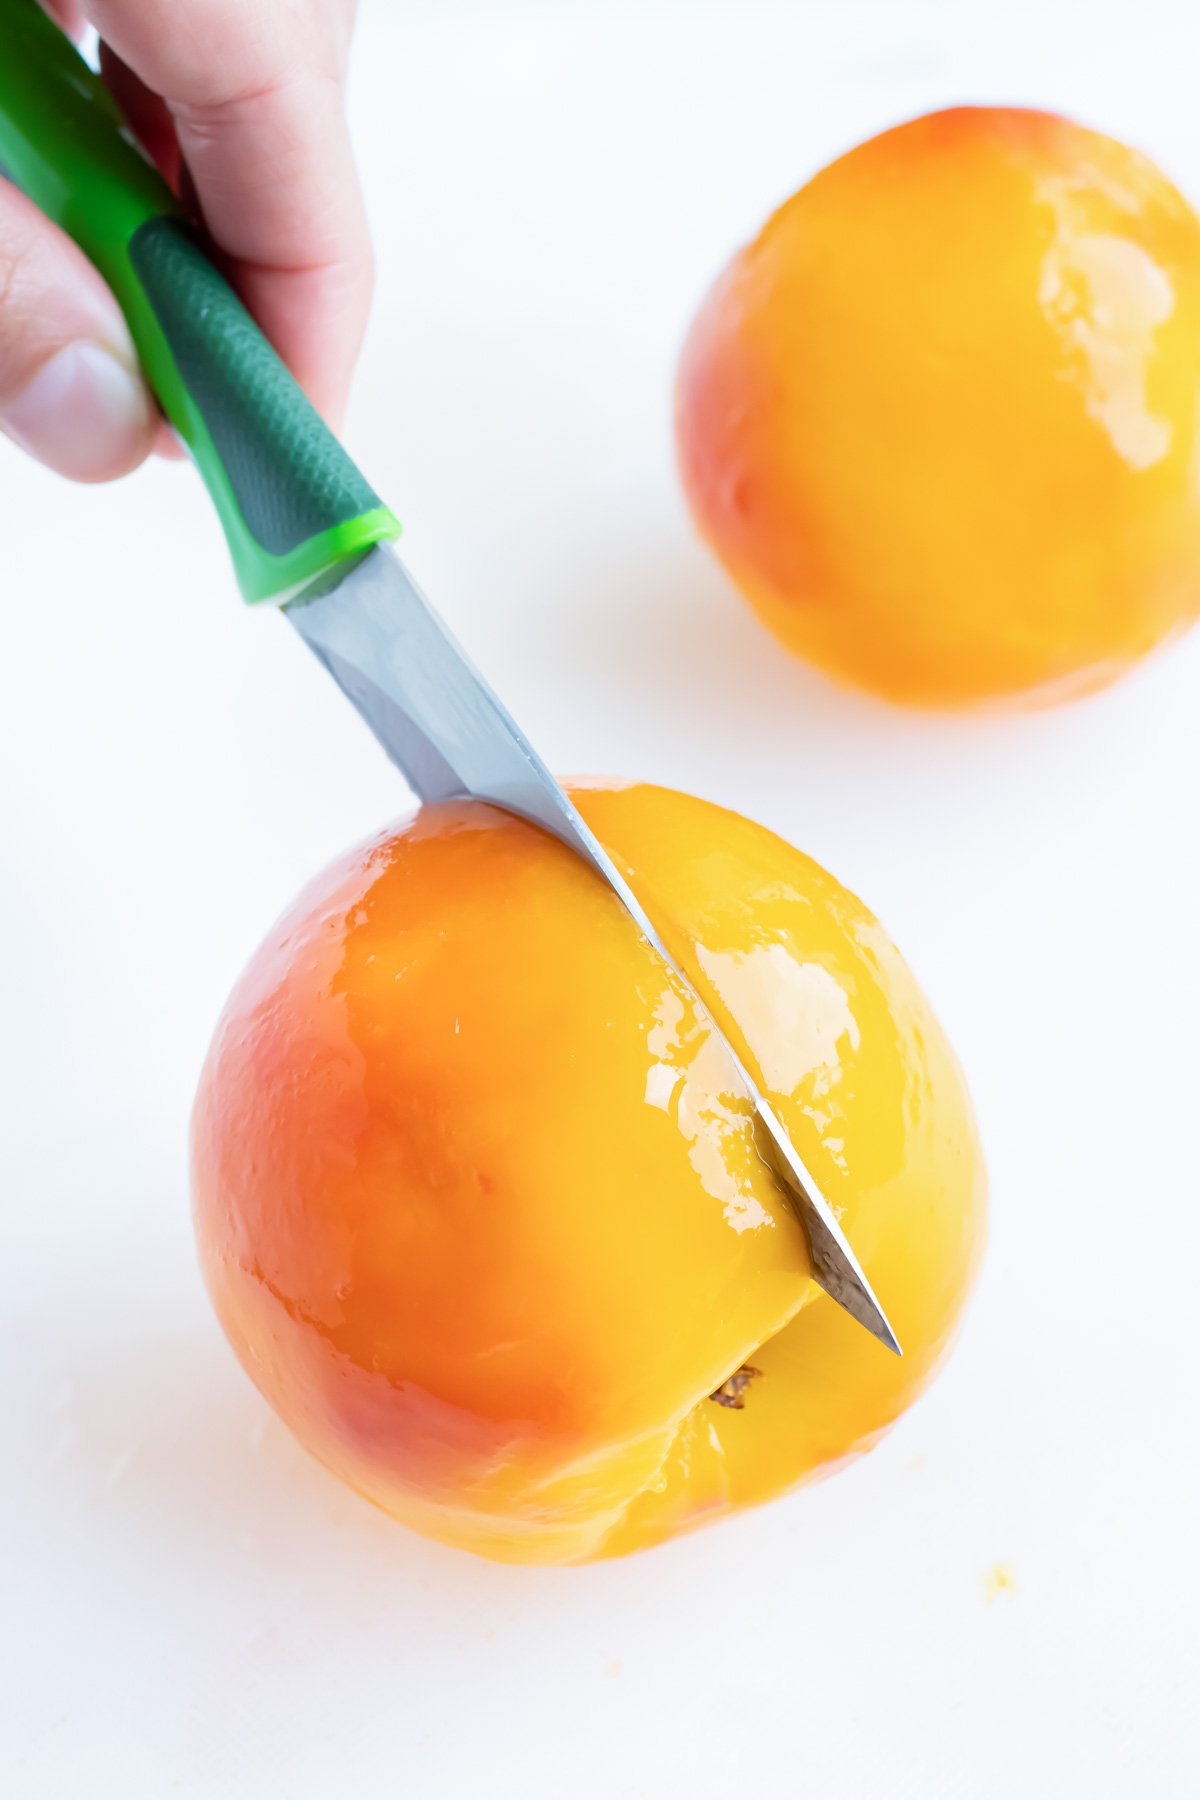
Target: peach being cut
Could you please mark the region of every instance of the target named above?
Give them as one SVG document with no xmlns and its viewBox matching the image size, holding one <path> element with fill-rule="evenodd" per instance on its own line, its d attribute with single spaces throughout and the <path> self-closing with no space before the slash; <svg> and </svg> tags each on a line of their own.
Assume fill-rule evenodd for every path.
<svg viewBox="0 0 1200 1800">
<path fill-rule="evenodd" d="M 253 1380 L 301 1441 L 358 1492 L 422 1533 L 502 1560 L 570 1563 L 632 1551 L 824 1475 L 871 1447 L 935 1374 L 951 1344 L 984 1242 L 984 1173 L 967 1093 L 953 1055 L 907 967 L 871 914 L 824 870 L 768 831 L 730 812 L 657 786 L 588 784 L 571 788 L 578 806 L 630 879 L 822 1184 L 905 1349 L 898 1360 L 813 1284 L 804 1229 L 755 1146 L 749 1114 L 710 1026 L 600 877 L 547 833 L 481 801 L 440 802 L 353 851 L 313 881 L 255 955 L 224 1010 L 200 1081 L 193 1130 L 195 1224 L 206 1281 L 225 1331 Z"/>
<path fill-rule="evenodd" d="M 898 701 L 937 706 L 1068 697 L 1107 683 L 1200 612 L 1200 219 L 1151 161 L 1113 139 L 1040 111 L 979 107 L 937 112 L 881 134 L 828 166 L 780 208 L 719 279 L 692 326 L 678 373 L 677 436 L 682 481 L 699 530 L 754 608 L 784 643 L 840 679 Z"/>
</svg>

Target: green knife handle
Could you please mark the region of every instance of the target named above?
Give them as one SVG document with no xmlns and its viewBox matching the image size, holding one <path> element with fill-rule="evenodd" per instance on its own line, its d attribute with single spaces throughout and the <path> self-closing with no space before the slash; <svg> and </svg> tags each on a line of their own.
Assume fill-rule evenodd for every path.
<svg viewBox="0 0 1200 1800">
<path fill-rule="evenodd" d="M 245 600 L 282 602 L 319 586 L 333 568 L 401 530 L 283 365 L 233 291 L 208 259 L 167 186 L 145 158 L 105 86 L 33 0 L 0 0 L 0 169 L 75 240 L 107 280 L 125 314 L 147 381 L 198 466 L 216 506 Z"/>
</svg>

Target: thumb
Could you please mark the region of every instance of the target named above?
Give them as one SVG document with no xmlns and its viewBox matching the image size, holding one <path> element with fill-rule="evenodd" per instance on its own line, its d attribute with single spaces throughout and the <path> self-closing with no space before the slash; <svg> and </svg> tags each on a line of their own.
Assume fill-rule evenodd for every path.
<svg viewBox="0 0 1200 1800">
<path fill-rule="evenodd" d="M 0 178 L 0 430 L 44 464 L 66 477 L 85 482 L 101 482 L 130 472 L 154 447 L 161 420 L 138 368 L 137 357 L 120 309 L 102 278 L 68 237 L 49 222 L 18 190 Z"/>
</svg>

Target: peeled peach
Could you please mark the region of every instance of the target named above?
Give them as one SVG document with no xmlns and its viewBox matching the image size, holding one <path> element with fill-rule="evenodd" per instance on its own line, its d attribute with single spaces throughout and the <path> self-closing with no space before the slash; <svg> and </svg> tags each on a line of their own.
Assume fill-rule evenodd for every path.
<svg viewBox="0 0 1200 1800">
<path fill-rule="evenodd" d="M 682 481 L 698 528 L 757 612 L 784 643 L 840 679 L 897 701 L 942 707 L 1016 698 L 1035 703 L 1086 692 L 1111 680 L 1200 612 L 1200 219 L 1150 160 L 1114 140 L 1044 112 L 978 107 L 938 112 L 881 134 L 828 166 L 786 203 L 723 273 L 695 318 L 678 377 L 677 436 Z"/>
<path fill-rule="evenodd" d="M 808 858 L 745 818 L 660 787 L 575 786 L 575 800 L 655 914 L 832 1202 L 905 1348 L 898 1360 L 814 1286 L 803 1228 L 755 1146 L 750 1116 L 710 1027 L 607 886 L 573 853 L 541 830 L 479 801 L 433 804 L 344 857 L 313 882 L 256 953 L 223 1012 L 202 1076 L 194 1114 L 194 1212 L 203 1269 L 219 1318 L 246 1370 L 299 1439 L 331 1469 L 390 1514 L 441 1541 L 512 1561 L 570 1562 L 626 1552 L 797 1485 L 869 1449 L 930 1379 L 949 1349 L 983 1244 L 985 1180 L 968 1098 L 951 1051 L 900 956 L 862 905 Z"/>
</svg>

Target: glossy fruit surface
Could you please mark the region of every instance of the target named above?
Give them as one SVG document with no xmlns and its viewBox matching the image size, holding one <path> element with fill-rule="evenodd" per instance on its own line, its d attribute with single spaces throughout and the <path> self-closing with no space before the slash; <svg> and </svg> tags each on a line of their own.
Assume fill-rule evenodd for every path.
<svg viewBox="0 0 1200 1800">
<path fill-rule="evenodd" d="M 803 1230 L 754 1149 L 746 1104 L 732 1093 L 716 1040 L 604 883 L 554 838 L 482 802 L 439 803 L 351 853 L 312 882 L 256 954 L 227 1004 L 201 1078 L 193 1122 L 194 1211 L 202 1265 L 221 1322 L 251 1377 L 304 1444 L 334 1471 L 394 1516 L 438 1539 L 502 1559 L 560 1563 L 625 1552 L 789 1487 L 869 1447 L 928 1381 L 947 1350 L 983 1244 L 984 1175 L 965 1087 L 934 1018 L 882 928 L 830 875 L 768 831 L 724 810 L 659 787 L 579 785 L 574 796 L 708 995 L 832 1202 L 907 1351 L 897 1360 L 814 1287 Z M 757 1370 L 740 1410 L 708 1398 L 748 1360 Z"/>
<path fill-rule="evenodd" d="M 840 679 L 904 702 L 944 706 L 1023 696 L 1035 703 L 1086 691 L 1108 681 L 1200 612 L 1200 220 L 1151 162 L 1116 141 L 1046 113 L 968 107 L 922 117 L 867 142 L 826 168 L 784 205 L 720 278 L 695 320 L 680 363 L 676 435 L 683 482 L 698 528 L 753 606 L 784 642 Z"/>
</svg>

